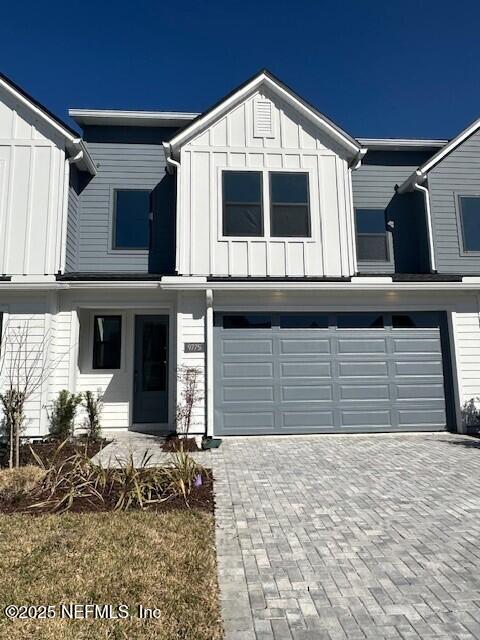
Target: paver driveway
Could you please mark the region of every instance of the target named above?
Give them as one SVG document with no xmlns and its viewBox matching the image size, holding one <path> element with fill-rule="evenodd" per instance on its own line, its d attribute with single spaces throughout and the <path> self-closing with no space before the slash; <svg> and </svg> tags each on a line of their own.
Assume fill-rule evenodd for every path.
<svg viewBox="0 0 480 640">
<path fill-rule="evenodd" d="M 224 440 L 222 447 L 211 456 L 217 480 L 217 540 L 223 612 L 228 640 L 306 639 L 421 638 L 449 639 L 480 638 L 480 440 L 447 434 L 238 438 Z"/>
</svg>

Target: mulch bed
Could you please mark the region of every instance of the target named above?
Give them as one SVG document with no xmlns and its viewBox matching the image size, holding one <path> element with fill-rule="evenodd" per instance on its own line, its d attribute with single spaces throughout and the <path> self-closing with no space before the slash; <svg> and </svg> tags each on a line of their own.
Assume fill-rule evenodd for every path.
<svg viewBox="0 0 480 640">
<path fill-rule="evenodd" d="M 156 512 L 167 512 L 175 510 L 195 509 L 210 513 L 214 513 L 213 477 L 211 470 L 207 469 L 202 474 L 202 486 L 193 488 L 188 498 L 188 506 L 182 497 L 176 497 L 160 503 L 156 503 L 145 507 L 143 511 Z M 30 510 L 30 506 L 47 498 L 50 494 L 36 495 L 34 499 L 28 494 L 14 501 L 5 501 L 0 495 L 0 514 L 10 514 L 27 513 L 33 515 L 52 513 L 51 507 Z M 89 513 L 113 511 L 118 496 L 112 495 L 103 501 L 98 500 L 76 499 L 68 513 Z M 139 507 L 131 507 L 129 511 L 140 511 Z"/>
<path fill-rule="evenodd" d="M 161 447 L 163 451 L 170 452 L 177 452 L 182 450 L 188 452 L 193 452 L 202 450 L 197 446 L 195 438 L 180 438 L 176 435 L 168 437 Z"/>
<path fill-rule="evenodd" d="M 56 462 L 59 463 L 77 453 L 84 453 L 86 447 L 86 452 L 89 457 L 92 457 L 107 445 L 111 441 L 104 439 L 97 441 L 87 441 L 86 439 L 78 438 L 65 444 L 59 453 L 55 457 L 55 453 L 60 445 L 60 441 L 52 439 L 37 441 L 22 444 L 20 448 L 20 465 L 37 464 L 36 460 L 32 454 L 31 449 L 36 453 L 47 466 L 51 460 L 55 458 Z M 0 468 L 8 467 L 8 451 L 4 446 L 0 450 Z"/>
</svg>

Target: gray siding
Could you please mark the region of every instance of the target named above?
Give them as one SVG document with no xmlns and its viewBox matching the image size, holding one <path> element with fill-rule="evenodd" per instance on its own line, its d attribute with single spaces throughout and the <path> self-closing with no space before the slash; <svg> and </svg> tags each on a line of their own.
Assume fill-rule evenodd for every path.
<svg viewBox="0 0 480 640">
<path fill-rule="evenodd" d="M 423 152 L 410 152 L 394 151 L 374 151 L 368 152 L 361 166 L 352 173 L 353 203 L 355 208 L 379 208 L 387 210 L 387 219 L 394 220 L 396 230 L 402 222 L 398 220 L 403 208 L 406 216 L 410 210 L 410 203 L 408 198 L 400 198 L 395 191 L 395 185 L 399 185 L 429 157 L 433 154 L 434 150 Z M 360 262 L 358 266 L 361 273 L 387 273 L 398 272 L 400 268 L 395 269 L 393 257 L 389 262 Z M 402 271 L 414 272 L 418 269 L 413 266 L 408 270 L 402 255 L 397 255 L 405 250 L 401 244 L 395 242 L 394 253 L 396 262 L 402 264 Z M 393 244 L 390 233 L 390 250 Z"/>
<path fill-rule="evenodd" d="M 66 256 L 65 269 L 67 272 L 76 271 L 78 242 L 79 212 L 80 199 L 79 198 L 79 178 L 78 171 L 73 164 L 70 168 L 70 178 L 69 182 L 67 231 L 66 236 Z"/>
<path fill-rule="evenodd" d="M 80 197 L 80 218 L 78 258 L 77 269 L 82 272 L 94 271 L 116 272 L 148 272 L 148 251 L 116 251 L 111 248 L 111 233 L 113 209 L 113 190 L 124 188 L 154 189 L 165 174 L 165 158 L 162 146 L 153 144 L 120 143 L 97 143 L 89 142 L 88 148 L 94 160 L 98 165 L 98 173 L 84 189 Z"/>
<path fill-rule="evenodd" d="M 440 273 L 480 274 L 480 255 L 462 255 L 461 240 L 461 231 L 458 224 L 456 205 L 456 195 L 480 194 L 480 133 L 476 133 L 468 139 L 436 166 L 428 175 L 428 182 L 431 200 L 432 221 L 437 269 Z"/>
</svg>

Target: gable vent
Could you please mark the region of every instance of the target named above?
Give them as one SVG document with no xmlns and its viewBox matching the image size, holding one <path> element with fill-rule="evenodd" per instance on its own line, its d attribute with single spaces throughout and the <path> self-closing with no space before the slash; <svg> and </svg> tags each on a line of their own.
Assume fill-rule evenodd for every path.
<svg viewBox="0 0 480 640">
<path fill-rule="evenodd" d="M 258 100 L 254 102 L 254 137 L 274 137 L 273 130 L 273 120 L 272 105 L 270 101 L 264 100 Z"/>
</svg>

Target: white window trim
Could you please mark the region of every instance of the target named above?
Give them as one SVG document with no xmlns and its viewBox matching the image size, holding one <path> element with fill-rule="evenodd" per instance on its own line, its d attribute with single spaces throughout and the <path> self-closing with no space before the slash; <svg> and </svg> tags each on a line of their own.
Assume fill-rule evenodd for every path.
<svg viewBox="0 0 480 640">
<path fill-rule="evenodd" d="M 135 255 L 144 256 L 148 256 L 149 252 L 149 249 L 127 249 L 121 248 L 117 249 L 114 247 L 115 233 L 114 227 L 115 223 L 115 191 L 152 191 L 151 187 L 139 187 L 137 186 L 131 187 L 124 185 L 110 187 L 109 204 L 109 219 L 108 223 L 109 227 L 108 247 L 107 252 L 109 255 L 122 256 L 130 256 Z"/>
<path fill-rule="evenodd" d="M 280 242 L 303 243 L 312 243 L 317 242 L 316 236 L 317 232 L 316 225 L 314 222 L 314 209 L 312 199 L 314 172 L 313 168 L 290 168 L 248 167 L 241 167 L 223 166 L 217 167 L 218 203 L 217 229 L 218 228 L 217 240 L 224 242 Z M 227 171 L 240 172 L 245 172 L 250 171 L 262 174 L 262 203 L 263 225 L 263 235 L 259 236 L 227 236 L 223 234 L 223 183 L 222 174 Z M 310 236 L 271 236 L 271 211 L 270 182 L 269 173 L 299 173 L 308 175 L 308 187 L 310 226 Z"/>
</svg>

